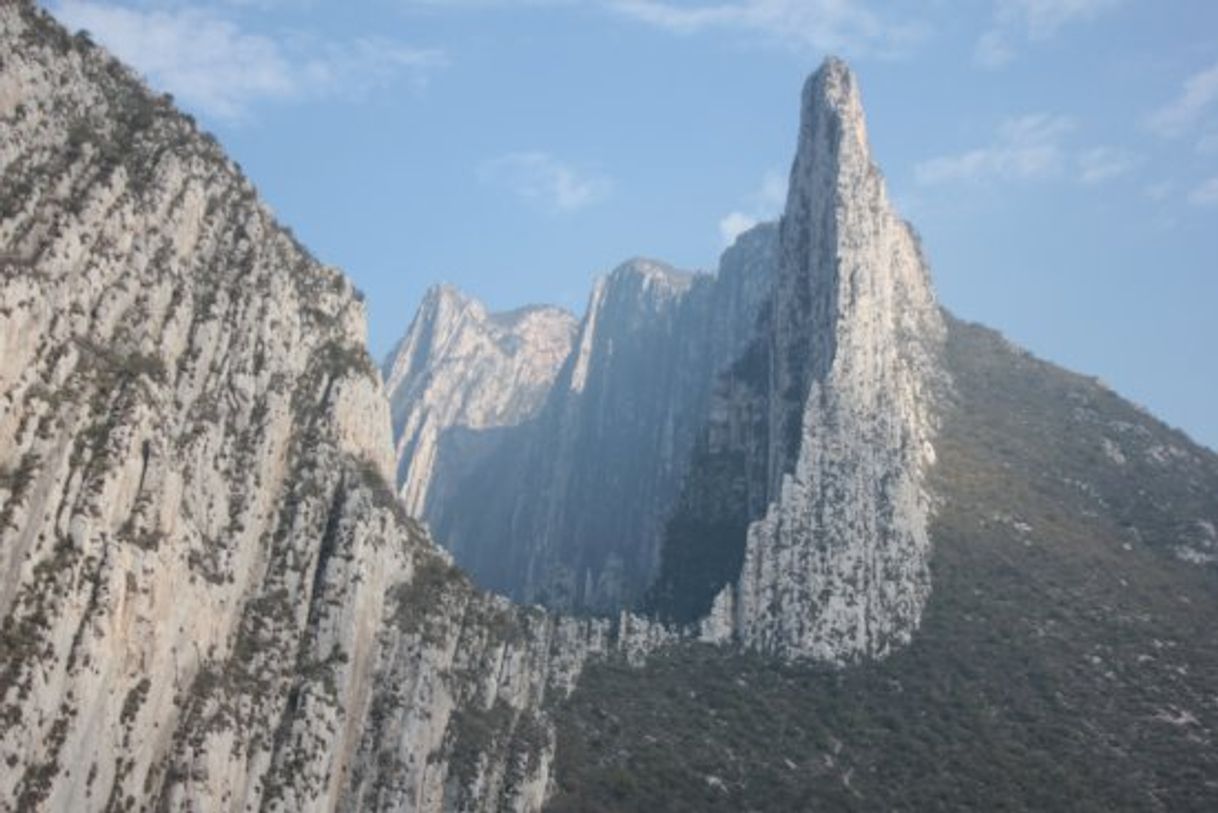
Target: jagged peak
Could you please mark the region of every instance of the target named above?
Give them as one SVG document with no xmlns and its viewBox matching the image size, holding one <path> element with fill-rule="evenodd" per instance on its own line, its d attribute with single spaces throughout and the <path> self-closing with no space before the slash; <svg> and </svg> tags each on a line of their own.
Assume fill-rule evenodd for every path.
<svg viewBox="0 0 1218 813">
<path fill-rule="evenodd" d="M 599 307 L 611 291 L 637 288 L 659 294 L 674 296 L 680 296 L 690 289 L 699 278 L 706 275 L 699 272 L 678 269 L 664 262 L 644 257 L 637 257 L 626 261 L 618 266 L 606 276 L 597 281 L 589 310 Z"/>
<path fill-rule="evenodd" d="M 852 182 L 862 176 L 873 173 L 864 111 L 857 81 L 853 73 L 842 60 L 830 56 L 809 78 L 803 88 L 801 118 L 796 157 L 792 167 L 787 204 L 787 214 L 809 209 L 809 197 L 825 201 L 825 195 L 845 182 Z"/>
<path fill-rule="evenodd" d="M 802 119 L 805 124 L 832 116 L 843 126 L 839 136 L 857 138 L 865 147 L 866 143 L 865 118 L 858 83 L 854 74 L 845 62 L 835 57 L 828 57 L 806 82 L 802 94 Z"/>
<path fill-rule="evenodd" d="M 568 309 L 553 304 L 532 303 L 509 310 L 493 312 L 488 315 L 488 320 L 495 325 L 506 330 L 513 330 L 525 325 L 542 321 L 565 325 L 569 324 L 573 330 L 579 319 Z"/>
<path fill-rule="evenodd" d="M 578 319 L 568 310 L 556 305 L 541 303 L 533 303 L 502 311 L 493 311 L 480 299 L 467 293 L 452 283 L 443 282 L 431 285 L 425 292 L 417 312 L 421 315 L 430 316 L 446 310 L 457 313 L 463 312 L 477 321 L 484 322 L 509 331 L 523 324 L 540 319 L 575 323 Z"/>
<path fill-rule="evenodd" d="M 723 258 L 738 252 L 750 250 L 758 244 L 774 240 L 779 227 L 779 220 L 771 220 L 761 222 L 740 233 L 726 249 L 721 254 L 721 266 Z"/>
<path fill-rule="evenodd" d="M 697 276 L 696 272 L 682 270 L 662 261 L 644 257 L 634 257 L 616 267 L 609 275 L 611 280 L 621 278 L 638 276 L 647 279 L 662 279 L 667 281 L 680 282 L 690 280 Z"/>
<path fill-rule="evenodd" d="M 466 293 L 451 283 L 443 282 L 431 285 L 425 292 L 419 307 L 419 313 L 430 313 L 446 308 L 457 308 L 462 309 L 475 306 L 482 310 L 486 310 L 484 304 L 475 297 Z"/>
</svg>

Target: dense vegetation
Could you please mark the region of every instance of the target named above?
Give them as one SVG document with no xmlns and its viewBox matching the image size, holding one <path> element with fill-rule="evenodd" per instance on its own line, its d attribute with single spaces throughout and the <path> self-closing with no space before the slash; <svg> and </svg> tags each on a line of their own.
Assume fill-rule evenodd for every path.
<svg viewBox="0 0 1218 813">
<path fill-rule="evenodd" d="M 943 500 L 934 526 L 933 591 L 922 629 L 911 646 L 883 662 L 842 670 L 778 663 L 697 645 L 655 657 L 643 672 L 613 663 L 590 668 L 560 719 L 556 811 L 935 810 L 1218 810 L 1218 696 L 1218 572 L 1204 558 L 1214 552 L 1208 526 L 1218 523 L 1218 459 L 1094 382 L 1035 360 L 984 329 L 953 322 L 947 356 L 957 393 L 946 414 L 934 487 Z"/>
</svg>

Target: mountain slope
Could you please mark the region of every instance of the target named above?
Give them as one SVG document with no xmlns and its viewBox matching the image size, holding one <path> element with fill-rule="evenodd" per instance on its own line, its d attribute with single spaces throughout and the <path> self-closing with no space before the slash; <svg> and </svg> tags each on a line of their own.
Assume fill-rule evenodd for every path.
<svg viewBox="0 0 1218 813">
<path fill-rule="evenodd" d="M 1212 690 L 1218 683 L 1218 573 L 1195 563 L 1213 550 L 1210 528 L 1218 515 L 1218 458 L 1093 381 L 1034 359 L 982 327 L 950 320 L 944 361 L 955 382 L 953 401 L 944 409 L 931 484 L 940 508 L 930 526 L 932 590 L 921 627 L 909 646 L 878 662 L 842 670 L 773 662 L 705 647 L 685 647 L 655 658 L 642 673 L 606 666 L 587 672 L 560 724 L 557 810 L 787 810 L 798 809 L 1211 810 L 1218 804 L 1218 702 Z"/>
<path fill-rule="evenodd" d="M 642 644 L 655 633 L 643 624 L 563 621 L 477 592 L 404 514 L 387 483 L 394 467 L 388 404 L 364 347 L 364 315 L 357 293 L 340 273 L 319 263 L 278 224 L 215 142 L 82 36 L 72 37 L 29 2 L 0 4 L 0 810 L 537 810 L 545 796 L 554 746 L 548 703 L 569 691 L 587 652 Z"/>
</svg>

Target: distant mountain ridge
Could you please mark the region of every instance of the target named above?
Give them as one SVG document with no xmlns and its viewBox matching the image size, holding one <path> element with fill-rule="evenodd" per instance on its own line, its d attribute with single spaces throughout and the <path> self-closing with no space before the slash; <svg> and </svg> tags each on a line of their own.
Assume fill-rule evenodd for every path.
<svg viewBox="0 0 1218 813">
<path fill-rule="evenodd" d="M 436 480 L 421 485 L 413 473 L 420 467 L 419 454 L 399 431 L 399 487 L 408 502 L 480 583 L 523 601 L 541 601 L 554 608 L 611 612 L 634 605 L 657 570 L 665 509 L 675 496 L 688 459 L 694 432 L 707 410 L 714 371 L 733 357 L 752 333 L 771 272 L 777 229 L 767 224 L 746 235 L 725 255 L 718 275 L 692 274 L 644 258 L 627 262 L 596 284 L 586 312 L 545 392 L 527 409 L 494 426 L 480 425 L 455 411 L 435 423 L 434 449 L 421 457 L 435 462 Z M 493 381 L 449 363 L 442 337 L 461 330 L 454 325 L 475 313 L 487 326 L 492 317 L 481 305 L 433 319 L 433 295 L 429 295 L 402 343 L 385 365 L 406 373 L 388 378 L 388 394 L 410 427 L 428 404 L 412 394 L 424 387 L 446 391 L 456 403 L 491 391 L 504 400 L 520 400 L 521 380 L 502 376 Z M 499 351 L 482 344 L 461 357 L 470 368 L 491 369 Z M 435 348 L 432 357 L 413 355 L 419 347 Z"/>
</svg>

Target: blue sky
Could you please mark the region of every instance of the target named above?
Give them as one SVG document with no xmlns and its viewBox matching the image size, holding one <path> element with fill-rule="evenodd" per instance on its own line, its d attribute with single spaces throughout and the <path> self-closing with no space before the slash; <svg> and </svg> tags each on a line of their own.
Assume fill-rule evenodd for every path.
<svg viewBox="0 0 1218 813">
<path fill-rule="evenodd" d="M 870 0 L 219 0 L 48 0 L 47 5 L 73 28 L 85 28 L 213 130 L 281 217 L 325 261 L 342 267 L 369 296 L 371 348 L 378 359 L 405 329 L 424 289 L 433 281 L 450 281 L 498 308 L 550 301 L 581 311 L 593 277 L 638 254 L 686 267 L 712 269 L 727 236 L 751 221 L 778 214 L 794 145 L 799 87 L 827 52 L 847 57 L 860 77 L 876 156 L 898 205 L 923 235 L 941 299 L 960 316 L 995 326 L 1036 353 L 1100 378 L 1213 448 L 1218 445 L 1218 4 L 1210 0 L 927 0 L 923 3 Z"/>
</svg>

